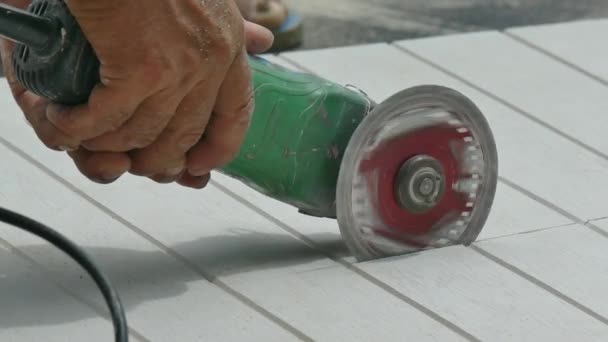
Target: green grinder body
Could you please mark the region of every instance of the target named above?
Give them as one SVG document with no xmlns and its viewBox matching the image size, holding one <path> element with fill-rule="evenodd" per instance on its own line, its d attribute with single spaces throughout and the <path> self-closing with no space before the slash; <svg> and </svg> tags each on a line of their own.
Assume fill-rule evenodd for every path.
<svg viewBox="0 0 608 342">
<path fill-rule="evenodd" d="M 255 108 L 249 130 L 237 158 L 219 171 L 241 181 L 250 187 L 274 199 L 293 205 L 303 213 L 314 216 L 335 218 L 336 188 L 342 156 L 354 131 L 375 104 L 361 91 L 331 82 L 312 74 L 289 70 L 260 57 L 251 56 L 249 60 L 252 69 L 255 92 Z"/>
</svg>

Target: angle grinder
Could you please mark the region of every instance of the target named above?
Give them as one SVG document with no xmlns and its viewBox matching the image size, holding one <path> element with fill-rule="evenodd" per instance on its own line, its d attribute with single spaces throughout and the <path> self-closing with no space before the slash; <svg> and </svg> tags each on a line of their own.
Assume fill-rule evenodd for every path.
<svg viewBox="0 0 608 342">
<path fill-rule="evenodd" d="M 255 90 L 255 109 L 251 125 L 237 157 L 219 171 L 276 200 L 289 204 L 303 214 L 337 220 L 341 234 L 350 250 L 359 261 L 399 255 L 458 244 L 469 245 L 475 240 L 485 224 L 493 203 L 497 184 L 497 152 L 492 132 L 484 116 L 472 101 L 456 90 L 436 85 L 422 85 L 402 90 L 378 104 L 362 91 L 352 86 L 337 84 L 315 75 L 288 70 L 258 56 L 249 56 Z M 99 80 L 99 61 L 64 2 L 60 0 L 34 0 L 26 11 L 2 5 L 0 18 L 0 34 L 17 42 L 13 62 L 18 80 L 32 92 L 56 102 L 70 105 L 84 103 Z"/>
</svg>

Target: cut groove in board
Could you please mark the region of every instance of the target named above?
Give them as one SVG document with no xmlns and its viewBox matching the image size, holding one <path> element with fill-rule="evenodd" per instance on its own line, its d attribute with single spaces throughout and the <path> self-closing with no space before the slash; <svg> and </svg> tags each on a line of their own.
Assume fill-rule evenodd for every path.
<svg viewBox="0 0 608 342">
<path fill-rule="evenodd" d="M 398 45 L 418 55 L 451 71 L 460 77 L 520 108 L 527 114 L 544 122 L 548 125 L 580 142 L 582 146 L 588 146 L 589 151 L 596 151 L 605 158 L 608 153 L 608 142 L 604 137 L 604 127 L 608 127 L 608 116 L 604 115 L 608 108 L 608 99 L 605 86 L 566 65 L 499 32 L 480 32 L 448 37 L 440 37 L 399 42 Z M 581 119 L 582 114 L 586 119 Z"/>
<path fill-rule="evenodd" d="M 48 280 L 29 263 L 10 252 L 4 245 L 0 243 L 0 306 L 0 340 L 26 342 L 43 341 L 56 342 L 69 340 L 76 341 L 89 341 L 92 335 L 100 341 L 113 341 L 114 332 L 112 324 L 94 311 L 59 289 L 53 282 Z M 17 229 L 0 222 L 0 234 L 4 235 L 5 232 Z M 135 336 L 129 336 L 134 341 L 139 341 Z"/>
<path fill-rule="evenodd" d="M 598 19 L 596 20 L 587 20 L 574 22 L 553 24 L 530 27 L 520 27 L 507 30 L 508 34 L 519 38 L 560 60 L 604 84 L 608 84 L 608 47 L 600 42 L 605 41 L 605 34 L 608 30 L 608 19 Z"/>
<path fill-rule="evenodd" d="M 516 275 L 467 247 L 453 247 L 425 252 L 414 257 L 403 257 L 366 263 L 360 266 L 367 272 L 381 279 L 430 308 L 445 315 L 451 320 L 483 341 L 568 341 L 572 340 L 595 341 L 605 341 L 608 336 L 608 326 L 596 320 L 523 278 Z"/>
<path fill-rule="evenodd" d="M 608 189 L 608 162 L 570 143 L 565 139 L 528 120 L 507 107 L 499 103 L 452 77 L 391 46 L 384 44 L 373 45 L 308 52 L 295 52 L 282 55 L 325 77 L 343 84 L 354 84 L 360 87 L 378 102 L 402 89 L 423 84 L 437 84 L 451 87 L 470 97 L 480 108 L 487 118 L 496 138 L 499 160 L 499 172 L 501 176 L 509 179 L 560 206 L 566 208 L 584 218 L 592 218 L 605 215 L 605 207 L 595 200 L 602 191 L 602 184 Z M 497 204 L 493 211 L 502 211 L 508 214 L 534 218 L 535 222 L 541 222 L 545 217 L 543 212 L 528 211 L 520 212 L 512 211 L 508 202 L 502 209 L 498 198 Z M 555 226 L 555 219 L 550 219 L 547 223 L 530 229 Z M 571 193 L 581 193 L 585 195 L 574 198 Z M 497 236 L 511 234 L 498 232 L 491 235 Z M 489 233 L 493 228 L 489 225 L 486 229 Z M 515 203 L 520 200 L 515 198 L 511 203 Z M 552 213 L 547 218 L 556 216 Z M 530 199 L 526 203 L 534 203 Z M 357 74 L 351 71 L 358 70 Z"/>
<path fill-rule="evenodd" d="M 594 312 L 604 323 L 608 322 L 608 302 L 603 300 L 608 286 L 608 239 L 586 227 L 578 225 L 546 231 L 477 243 L 478 247 L 550 286 L 564 295 L 579 303 L 588 310 Z"/>
<path fill-rule="evenodd" d="M 99 185 L 91 183 L 79 174 L 68 159 L 47 149 L 39 143 L 25 124 L 4 115 L 0 120 L 3 126 L 9 128 L 4 138 L 28 152 L 35 160 L 76 186 L 81 191 L 115 212 L 116 216 L 124 217 L 183 257 L 192 266 L 204 271 L 278 317 L 283 319 L 311 339 L 317 341 L 333 341 L 344 338 L 345 331 L 349 333 L 349 339 L 364 341 L 380 336 L 385 340 L 462 341 L 463 337 L 361 277 L 318 253 L 271 223 L 212 186 L 201 192 L 174 186 L 160 186 L 146 179 L 131 177 L 123 178 L 113 185 Z M 4 108 L 18 114 L 14 105 L 4 97 Z M 209 310 L 204 302 L 196 302 L 195 306 Z M 62 221 L 81 219 L 64 216 Z M 241 328 L 238 323 L 232 323 L 235 330 Z M 293 305 L 295 295 L 300 305 Z M 406 320 L 412 325 L 403 325 Z"/>
<path fill-rule="evenodd" d="M 13 153 L 0 146 L 0 154 L 4 162 L 0 166 L 0 190 L 10 201 L 0 201 L 1 205 L 45 223 L 63 234 L 86 250 L 111 280 L 122 299 L 130 326 L 142 332 L 152 340 L 171 340 L 175 338 L 191 341 L 200 339 L 217 341 L 242 340 L 288 341 L 297 339 L 284 330 L 268 321 L 256 312 L 243 305 L 138 236 L 95 207 L 80 198 Z M 75 293 L 78 298 L 86 298 L 99 308 L 106 310 L 99 291 L 82 269 L 57 249 L 36 237 L 15 229 L 2 231 L 2 237 L 26 255 L 54 274 L 58 283 Z M 175 331 L 180 331 L 179 336 L 175 336 Z"/>
</svg>

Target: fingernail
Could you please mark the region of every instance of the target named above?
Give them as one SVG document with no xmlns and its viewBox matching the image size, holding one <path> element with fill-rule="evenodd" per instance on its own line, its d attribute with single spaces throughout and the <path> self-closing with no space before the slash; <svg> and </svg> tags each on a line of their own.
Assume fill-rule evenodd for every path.
<svg viewBox="0 0 608 342">
<path fill-rule="evenodd" d="M 74 151 L 78 149 L 75 147 L 70 146 L 66 145 L 63 145 L 58 147 L 61 151 L 73 152 Z"/>
<path fill-rule="evenodd" d="M 181 167 L 177 167 L 170 169 L 167 170 L 166 173 L 169 176 L 173 176 L 173 177 L 178 175 L 182 173 L 184 169 L 184 168 L 180 166 Z"/>
<path fill-rule="evenodd" d="M 92 178 L 93 182 L 94 181 L 101 184 L 109 184 L 114 182 L 120 178 L 121 176 L 122 175 L 115 176 L 117 175 L 101 175 L 103 176 Z"/>
<path fill-rule="evenodd" d="M 197 168 L 189 170 L 189 172 L 192 176 L 199 177 L 206 175 L 211 171 L 206 168 L 195 169 Z"/>
</svg>

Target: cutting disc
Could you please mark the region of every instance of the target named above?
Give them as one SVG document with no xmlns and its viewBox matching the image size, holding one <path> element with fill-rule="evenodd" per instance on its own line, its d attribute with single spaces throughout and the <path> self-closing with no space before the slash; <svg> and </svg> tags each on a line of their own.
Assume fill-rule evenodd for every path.
<svg viewBox="0 0 608 342">
<path fill-rule="evenodd" d="M 468 245 L 476 239 L 485 224 L 493 203 L 496 189 L 498 160 L 495 142 L 488 123 L 478 108 L 462 94 L 452 89 L 439 86 L 418 86 L 401 91 L 375 107 L 361 123 L 351 138 L 342 161 L 336 195 L 337 217 L 341 232 L 349 248 L 360 261 L 404 254 L 459 244 Z"/>
</svg>

